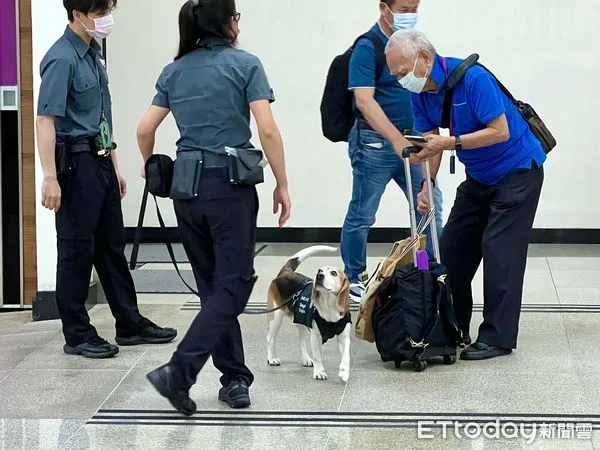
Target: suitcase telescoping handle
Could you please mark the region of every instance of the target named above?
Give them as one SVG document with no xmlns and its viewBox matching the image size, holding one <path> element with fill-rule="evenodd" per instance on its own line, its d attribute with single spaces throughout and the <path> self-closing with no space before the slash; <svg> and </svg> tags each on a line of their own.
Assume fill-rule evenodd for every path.
<svg viewBox="0 0 600 450">
<path fill-rule="evenodd" d="M 403 149 L 402 156 L 404 163 L 406 181 L 409 199 L 413 199 L 413 201 L 409 201 L 411 229 L 411 237 L 416 238 L 417 234 L 423 232 L 427 225 L 421 227 L 417 230 L 415 203 L 416 196 L 413 191 L 412 179 L 411 172 L 410 155 L 419 153 L 421 148 L 414 146 Z M 441 264 L 440 250 L 439 246 L 437 224 L 435 218 L 436 211 L 434 201 L 434 190 L 431 178 L 431 173 L 429 161 L 425 161 L 424 165 L 429 197 L 429 211 L 427 217 L 427 221 L 430 226 L 430 230 L 433 246 L 434 256 L 438 264 Z M 417 265 L 417 246 L 413 250 L 415 266 Z"/>
</svg>

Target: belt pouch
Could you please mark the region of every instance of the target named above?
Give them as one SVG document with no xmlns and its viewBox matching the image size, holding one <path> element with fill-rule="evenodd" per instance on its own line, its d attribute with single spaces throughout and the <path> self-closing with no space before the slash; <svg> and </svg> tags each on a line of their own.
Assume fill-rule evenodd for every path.
<svg viewBox="0 0 600 450">
<path fill-rule="evenodd" d="M 174 162 L 173 171 L 173 180 L 171 189 L 170 198 L 176 200 L 186 200 L 193 199 L 198 197 L 202 165 L 202 161 L 195 158 L 178 157 Z"/>
<path fill-rule="evenodd" d="M 154 154 L 147 160 L 145 168 L 148 191 L 155 196 L 163 198 L 169 198 L 171 190 L 173 177 L 173 161 L 168 155 Z"/>
<path fill-rule="evenodd" d="M 66 181 L 73 174 L 74 168 L 73 163 L 72 152 L 70 148 L 66 142 L 57 142 L 55 146 L 55 164 L 57 176 L 57 180 L 60 182 Z"/>
<path fill-rule="evenodd" d="M 229 164 L 228 165 L 230 184 L 253 186 L 264 182 L 264 167 L 263 162 L 264 158 L 262 150 L 252 149 L 227 149 Z"/>
</svg>

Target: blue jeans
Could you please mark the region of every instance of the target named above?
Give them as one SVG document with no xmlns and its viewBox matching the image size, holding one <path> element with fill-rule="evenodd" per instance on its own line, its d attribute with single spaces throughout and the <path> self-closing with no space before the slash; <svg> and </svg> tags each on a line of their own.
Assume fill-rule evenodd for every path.
<svg viewBox="0 0 600 450">
<path fill-rule="evenodd" d="M 341 243 L 341 254 L 345 267 L 345 273 L 352 283 L 357 282 L 360 274 L 366 270 L 366 252 L 369 229 L 376 223 L 376 214 L 383 194 L 391 179 L 402 189 L 408 198 L 408 193 L 403 160 L 395 153 L 391 144 L 375 131 L 362 129 L 358 131 L 356 125 L 352 130 L 349 137 L 349 155 L 353 172 L 353 184 L 352 197 L 342 230 Z M 436 186 L 434 198 L 438 239 L 441 234 L 442 228 L 442 194 L 440 188 Z M 421 190 L 422 176 L 421 165 L 411 166 L 413 196 L 416 209 L 416 196 Z M 427 237 L 427 247 L 429 254 L 433 259 L 433 246 L 430 232 L 426 231 Z M 421 218 L 420 214 L 416 212 L 417 224 Z M 408 210 L 403 214 L 409 214 Z"/>
</svg>

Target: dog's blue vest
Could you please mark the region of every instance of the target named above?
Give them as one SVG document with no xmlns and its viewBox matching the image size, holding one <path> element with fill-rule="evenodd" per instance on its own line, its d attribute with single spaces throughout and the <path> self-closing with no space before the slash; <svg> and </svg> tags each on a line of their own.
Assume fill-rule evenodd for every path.
<svg viewBox="0 0 600 450">
<path fill-rule="evenodd" d="M 337 322 L 333 323 L 325 321 L 319 314 L 315 307 L 310 306 L 313 288 L 313 284 L 309 283 L 304 286 L 302 290 L 295 294 L 292 306 L 294 317 L 293 322 L 307 327 L 312 328 L 313 321 L 316 323 L 322 337 L 323 344 L 342 333 L 348 323 L 352 323 L 350 312 L 347 312 L 342 319 Z"/>
</svg>

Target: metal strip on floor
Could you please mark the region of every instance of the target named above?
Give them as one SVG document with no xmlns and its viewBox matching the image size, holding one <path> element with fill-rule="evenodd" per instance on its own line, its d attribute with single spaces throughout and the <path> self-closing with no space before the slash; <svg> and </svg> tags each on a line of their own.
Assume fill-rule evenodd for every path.
<svg viewBox="0 0 600 450">
<path fill-rule="evenodd" d="M 563 304 L 522 304 L 521 313 L 557 313 L 562 314 L 573 313 L 584 314 L 582 313 L 595 314 L 600 313 L 600 305 Z M 266 303 L 258 301 L 250 301 L 246 307 L 245 312 L 259 312 L 266 308 Z M 182 311 L 200 311 L 201 308 L 199 300 L 195 300 L 185 303 L 181 308 Z M 476 304 L 472 307 L 474 312 L 483 312 L 483 304 Z M 350 312 L 358 312 L 360 305 L 352 303 L 349 307 Z"/>
<path fill-rule="evenodd" d="M 87 424 L 94 425 L 165 426 L 232 426 L 271 427 L 352 428 L 416 428 L 421 422 L 426 422 L 432 427 L 440 428 L 449 423 L 467 423 L 486 424 L 491 422 L 538 428 L 545 426 L 577 425 L 588 430 L 600 430 L 600 415 L 567 414 L 507 413 L 503 414 L 493 413 L 440 413 L 362 412 L 312 411 L 308 412 L 298 411 L 240 411 L 234 412 L 222 410 L 210 411 L 199 411 L 192 416 L 187 417 L 170 410 L 129 410 L 106 409 L 98 411 Z"/>
</svg>

